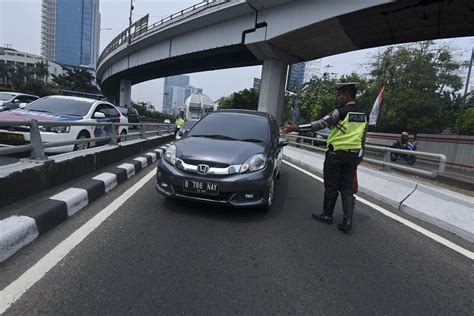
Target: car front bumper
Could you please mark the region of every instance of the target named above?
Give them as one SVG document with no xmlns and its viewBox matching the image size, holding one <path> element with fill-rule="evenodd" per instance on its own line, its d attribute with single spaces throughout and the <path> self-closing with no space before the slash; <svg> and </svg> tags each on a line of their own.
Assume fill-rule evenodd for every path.
<svg viewBox="0 0 474 316">
<path fill-rule="evenodd" d="M 157 191 L 165 196 L 207 203 L 227 205 L 234 207 L 258 207 L 266 204 L 268 192 L 273 176 L 273 166 L 268 165 L 263 169 L 259 171 L 241 174 L 237 174 L 219 177 L 203 176 L 197 174 L 187 173 L 177 169 L 163 159 L 159 159 L 157 170 L 157 180 L 156 187 Z M 190 193 L 183 190 L 183 186 L 184 180 L 192 180 L 218 184 L 219 188 L 219 195 L 211 195 L 195 193 Z"/>
</svg>

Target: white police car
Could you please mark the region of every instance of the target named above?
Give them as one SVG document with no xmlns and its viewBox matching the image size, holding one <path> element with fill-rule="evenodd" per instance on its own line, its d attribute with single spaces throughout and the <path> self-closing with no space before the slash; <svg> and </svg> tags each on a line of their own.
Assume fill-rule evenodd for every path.
<svg viewBox="0 0 474 316">
<path fill-rule="evenodd" d="M 66 122 L 103 122 L 128 123 L 128 119 L 120 113 L 115 106 L 108 102 L 93 99 L 65 96 L 47 96 L 31 103 L 22 109 L 0 112 L 0 121 L 23 121 L 36 120 L 39 122 L 42 141 L 46 143 L 101 137 L 107 136 L 111 134 L 110 127 L 102 126 L 76 126 L 60 125 L 51 127 L 47 126 L 41 126 L 41 122 L 55 121 Z M 28 126 L 13 126 L 9 127 L 0 127 L 0 143 L 12 145 L 26 143 L 30 142 L 30 135 Z M 84 149 L 96 145 L 94 142 L 86 143 L 62 146 L 58 147 L 46 148 L 44 152 L 51 153 L 56 153 Z M 118 136 L 128 134 L 128 126 L 118 126 L 115 131 Z"/>
</svg>

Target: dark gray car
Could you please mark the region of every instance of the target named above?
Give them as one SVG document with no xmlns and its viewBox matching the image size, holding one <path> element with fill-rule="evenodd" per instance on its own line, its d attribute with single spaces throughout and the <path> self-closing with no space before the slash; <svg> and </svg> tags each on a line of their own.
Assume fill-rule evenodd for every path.
<svg viewBox="0 0 474 316">
<path fill-rule="evenodd" d="M 205 202 L 230 205 L 237 207 L 261 207 L 264 211 L 269 211 L 273 202 L 275 180 L 279 177 L 283 152 L 282 147 L 288 144 L 288 139 L 280 137 L 278 126 L 275 120 L 270 114 L 256 111 L 238 110 L 222 110 L 210 114 L 202 119 L 180 140 L 168 147 L 158 164 L 157 173 L 157 191 L 168 197 L 174 197 Z"/>
</svg>

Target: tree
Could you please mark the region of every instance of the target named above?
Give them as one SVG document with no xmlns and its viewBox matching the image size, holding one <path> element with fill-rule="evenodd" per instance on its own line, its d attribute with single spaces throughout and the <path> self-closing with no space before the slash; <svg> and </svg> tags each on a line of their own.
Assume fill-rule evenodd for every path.
<svg viewBox="0 0 474 316">
<path fill-rule="evenodd" d="M 98 93 L 97 87 L 92 83 L 94 79 L 93 75 L 89 71 L 85 69 L 79 68 L 74 68 L 70 69 L 66 69 L 64 74 L 57 75 L 53 75 L 53 82 L 57 85 L 59 89 L 66 90 L 70 90 L 79 92 L 94 93 Z"/>
<path fill-rule="evenodd" d="M 366 80 L 357 74 L 354 73 L 350 75 L 339 77 L 333 74 L 325 73 L 320 76 L 314 76 L 309 82 L 305 83 L 302 89 L 298 90 L 289 97 L 289 105 L 292 110 L 299 109 L 300 113 L 299 123 L 306 122 L 310 122 L 319 119 L 336 108 L 337 104 L 336 91 L 336 81 L 359 82 L 359 94 L 364 94 L 367 86 Z"/>
<path fill-rule="evenodd" d="M 459 114 L 460 96 L 458 92 L 462 87 L 462 78 L 458 75 L 464 65 L 455 59 L 449 48 L 436 46 L 431 40 L 417 43 L 387 48 L 377 55 L 372 57 L 372 61 L 369 65 L 370 75 L 368 90 L 364 100 L 367 106 L 369 101 L 375 99 L 381 87 L 385 87 L 384 102 L 375 131 L 400 133 L 403 129 L 411 132 L 438 133 L 447 128 L 454 128 L 457 119 Z"/>
<path fill-rule="evenodd" d="M 464 114 L 461 128 L 461 132 L 464 134 L 469 135 L 474 135 L 474 107 L 467 108 Z"/>
<path fill-rule="evenodd" d="M 224 97 L 218 100 L 219 107 L 223 109 L 244 109 L 257 110 L 258 106 L 258 102 L 259 94 L 257 90 L 252 88 L 253 89 L 245 89 L 241 91 L 233 93 L 233 94 L 227 97 Z"/>
<path fill-rule="evenodd" d="M 46 61 L 44 62 L 37 62 L 35 65 L 34 73 L 39 80 L 46 81 L 49 75 L 48 64 L 48 62 Z"/>
</svg>

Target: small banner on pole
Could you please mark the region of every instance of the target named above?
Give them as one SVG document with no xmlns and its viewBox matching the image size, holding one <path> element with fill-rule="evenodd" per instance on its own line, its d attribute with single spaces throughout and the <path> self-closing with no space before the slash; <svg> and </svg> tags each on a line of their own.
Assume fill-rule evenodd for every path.
<svg viewBox="0 0 474 316">
<path fill-rule="evenodd" d="M 371 125 L 375 126 L 377 122 L 378 116 L 381 108 L 382 102 L 383 104 L 384 87 L 382 87 L 375 101 L 371 112 L 369 118 L 369 125 Z"/>
</svg>

